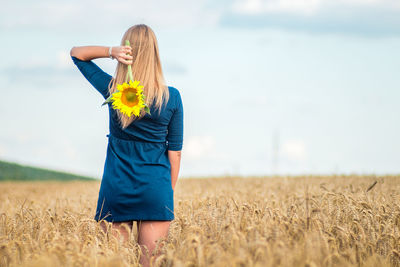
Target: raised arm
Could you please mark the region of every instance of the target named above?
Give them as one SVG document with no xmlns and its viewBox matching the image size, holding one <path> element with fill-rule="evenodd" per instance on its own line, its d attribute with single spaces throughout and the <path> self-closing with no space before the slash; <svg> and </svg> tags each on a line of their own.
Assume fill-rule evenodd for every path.
<svg viewBox="0 0 400 267">
<path fill-rule="evenodd" d="M 111 47 L 105 46 L 74 46 L 70 51 L 70 55 L 84 61 L 88 61 L 97 58 L 109 58 L 109 48 Z M 120 62 L 126 64 L 132 64 L 133 57 L 131 55 L 132 48 L 129 46 L 113 46 L 111 49 L 111 56 L 116 59 Z"/>
<path fill-rule="evenodd" d="M 91 60 L 91 59 L 108 57 L 108 52 L 109 47 L 103 46 L 77 46 L 70 49 L 70 54 L 73 61 L 78 68 L 85 77 L 102 95 L 106 99 L 109 95 L 109 91 L 108 86 L 112 78 L 112 76 L 105 72 Z M 112 56 L 120 62 L 124 64 L 132 64 L 132 56 L 129 54 L 131 50 L 131 46 L 116 46 L 112 48 Z"/>
</svg>

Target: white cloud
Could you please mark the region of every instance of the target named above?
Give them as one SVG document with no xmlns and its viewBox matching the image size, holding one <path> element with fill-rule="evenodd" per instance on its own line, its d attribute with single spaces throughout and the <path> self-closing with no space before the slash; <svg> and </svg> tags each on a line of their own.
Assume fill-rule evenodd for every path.
<svg viewBox="0 0 400 267">
<path fill-rule="evenodd" d="M 33 140 L 33 136 L 29 133 L 21 132 L 19 132 L 15 134 L 15 139 L 19 142 L 17 143 L 24 144 Z"/>
<path fill-rule="evenodd" d="M 300 161 L 301 161 L 305 160 L 307 156 L 306 151 L 306 146 L 304 141 L 300 140 L 293 139 L 291 140 L 287 140 L 283 143 L 282 148 L 282 152 L 285 156 L 291 160 Z"/>
<path fill-rule="evenodd" d="M 3 157 L 7 154 L 7 150 L 0 144 L 0 156 Z"/>
<path fill-rule="evenodd" d="M 220 21 L 221 25 L 232 27 L 243 27 L 252 29 L 264 27 L 295 31 L 301 31 L 319 34 L 330 33 L 369 37 L 375 37 L 396 36 L 400 35 L 400 1 L 396 0 L 235 0 L 230 7 L 230 12 L 224 15 Z"/>
<path fill-rule="evenodd" d="M 207 8 L 207 0 L 194 0 L 190 1 L 184 0 L 162 1 L 153 0 L 145 1 L 129 1 L 119 0 L 110 2 L 105 0 L 75 1 L 64 2 L 47 0 L 38 2 L 9 2 L 0 12 L 0 29 L 30 28 L 59 30 L 66 31 L 73 30 L 93 32 L 103 32 L 106 30 L 116 29 L 139 23 L 147 23 L 159 27 L 181 26 L 184 27 L 199 25 L 217 25 L 220 15 L 219 11 Z"/>
<path fill-rule="evenodd" d="M 210 157 L 213 153 L 216 142 L 213 136 L 191 136 L 187 138 L 183 147 L 183 152 L 186 158 L 186 156 L 191 159 L 195 158 Z"/>
<path fill-rule="evenodd" d="M 29 55 L 22 61 L 15 61 L 13 65 L 13 67 L 17 67 L 21 69 L 22 70 L 28 70 L 38 68 L 47 67 L 49 66 L 49 62 L 47 58 L 41 57 L 37 55 Z"/>
<path fill-rule="evenodd" d="M 233 5 L 233 11 L 239 13 L 251 14 L 255 14 L 275 12 L 284 12 L 293 13 L 310 14 L 314 13 L 319 7 L 321 0 L 276 0 L 268 1 L 262 0 L 238 0 Z"/>
<path fill-rule="evenodd" d="M 301 15 L 312 15 L 317 13 L 322 10 L 326 10 L 330 8 L 364 7 L 368 8 L 368 7 L 372 8 L 376 7 L 381 8 L 396 9 L 400 9 L 400 2 L 393 0 L 236 0 L 232 6 L 232 11 L 239 14 L 251 14 L 278 13 L 285 13 Z"/>
<path fill-rule="evenodd" d="M 62 50 L 57 53 L 57 59 L 58 59 L 57 63 L 57 67 L 64 69 L 70 68 L 74 65 L 72 60 L 71 59 L 69 52 L 69 51 Z"/>
</svg>

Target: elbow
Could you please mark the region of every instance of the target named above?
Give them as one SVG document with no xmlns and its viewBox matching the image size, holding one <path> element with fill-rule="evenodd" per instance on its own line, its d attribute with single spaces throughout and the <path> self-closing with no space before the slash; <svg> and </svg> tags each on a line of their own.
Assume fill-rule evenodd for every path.
<svg viewBox="0 0 400 267">
<path fill-rule="evenodd" d="M 78 59 L 84 61 L 88 60 L 87 59 L 82 53 L 82 50 L 78 47 L 75 46 L 71 48 L 70 52 L 70 56 L 76 57 Z"/>
<path fill-rule="evenodd" d="M 181 155 L 182 155 L 181 151 L 175 151 L 174 155 L 175 153 L 175 158 L 177 162 L 181 162 Z"/>
<path fill-rule="evenodd" d="M 169 157 L 170 157 L 176 160 L 180 160 L 181 158 L 182 153 L 181 150 L 170 150 L 168 151 Z"/>
<path fill-rule="evenodd" d="M 75 56 L 75 47 L 72 47 L 70 51 L 70 56 Z"/>
</svg>

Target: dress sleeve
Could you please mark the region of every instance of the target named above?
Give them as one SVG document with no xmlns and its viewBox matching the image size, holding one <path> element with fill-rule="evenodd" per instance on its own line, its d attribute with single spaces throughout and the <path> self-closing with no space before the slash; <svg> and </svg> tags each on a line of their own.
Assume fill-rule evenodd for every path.
<svg viewBox="0 0 400 267">
<path fill-rule="evenodd" d="M 72 59 L 74 63 L 87 80 L 94 86 L 97 91 L 101 93 L 104 98 L 106 99 L 109 95 L 108 85 L 112 78 L 112 76 L 105 72 L 91 60 L 87 61 L 84 61 L 77 58 L 75 56 L 71 56 Z"/>
<path fill-rule="evenodd" d="M 178 90 L 178 94 L 176 102 L 176 107 L 170 121 L 168 128 L 168 133 L 167 137 L 168 145 L 168 150 L 178 151 L 182 150 L 183 138 L 183 106 L 181 97 L 179 92 Z"/>
</svg>

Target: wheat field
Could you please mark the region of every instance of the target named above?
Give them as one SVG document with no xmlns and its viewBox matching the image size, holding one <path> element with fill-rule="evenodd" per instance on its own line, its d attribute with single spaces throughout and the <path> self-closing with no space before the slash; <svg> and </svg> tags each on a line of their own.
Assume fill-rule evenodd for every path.
<svg viewBox="0 0 400 267">
<path fill-rule="evenodd" d="M 162 241 L 162 254 L 154 261 L 155 266 L 370 266 L 400 266 L 400 176 L 374 176 L 343 175 L 315 176 L 289 177 L 234 177 L 191 179 L 179 179 L 175 191 L 175 219 L 171 225 L 168 239 Z M 100 226 L 93 220 L 100 182 L 71 181 L 67 182 L 0 182 L 0 266 L 139 266 L 140 247 L 136 242 L 136 225 L 134 224 L 130 243 L 125 245 L 112 235 L 103 233 Z"/>
</svg>

